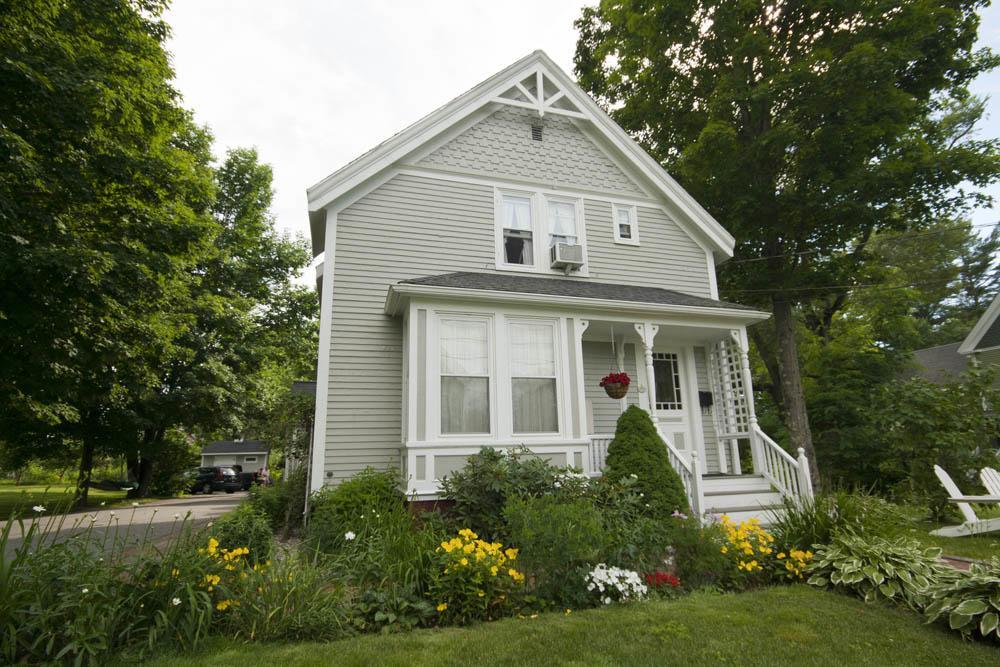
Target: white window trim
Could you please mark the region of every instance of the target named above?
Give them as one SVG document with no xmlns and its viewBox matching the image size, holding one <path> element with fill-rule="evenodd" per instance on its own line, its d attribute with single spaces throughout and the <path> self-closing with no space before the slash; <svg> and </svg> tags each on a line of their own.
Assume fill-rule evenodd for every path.
<svg viewBox="0 0 1000 667">
<path fill-rule="evenodd" d="M 612 226 L 615 244 L 619 244 L 640 246 L 639 226 L 638 222 L 637 207 L 633 205 L 616 203 L 612 203 Z M 618 217 L 619 210 L 628 210 L 631 220 L 632 238 L 624 238 L 620 236 Z"/>
<path fill-rule="evenodd" d="M 428 320 L 426 379 L 430 389 L 427 394 L 425 423 L 429 434 L 433 432 L 440 441 L 477 439 L 490 440 L 496 439 L 497 429 L 497 349 L 496 318 L 487 314 L 460 312 L 436 311 Z M 440 359 L 441 345 L 439 324 L 441 320 L 459 320 L 485 322 L 487 331 L 488 359 L 488 369 L 489 417 L 490 431 L 486 433 L 459 433 L 445 434 L 441 432 L 441 374 Z"/>
<path fill-rule="evenodd" d="M 553 193 L 537 190 L 494 187 L 495 251 L 495 266 L 496 270 L 557 275 L 566 275 L 564 270 L 550 268 L 549 236 L 550 237 L 548 206 L 549 201 L 555 201 L 574 204 L 575 210 L 578 242 L 582 247 L 584 264 L 579 270 L 570 272 L 571 276 L 589 277 L 589 270 L 583 197 Z M 510 264 L 506 262 L 503 239 L 503 199 L 504 195 L 530 198 L 531 204 L 533 254 L 534 264 L 530 266 L 521 264 Z"/>
</svg>

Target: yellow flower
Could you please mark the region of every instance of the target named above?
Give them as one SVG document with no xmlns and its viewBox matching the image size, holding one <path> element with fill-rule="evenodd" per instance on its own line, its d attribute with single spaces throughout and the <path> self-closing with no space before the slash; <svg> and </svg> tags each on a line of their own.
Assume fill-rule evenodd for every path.
<svg viewBox="0 0 1000 667">
<path fill-rule="evenodd" d="M 782 552 L 779 552 L 776 557 L 778 559 L 783 559 L 787 556 Z"/>
<path fill-rule="evenodd" d="M 220 611 L 225 611 L 233 602 L 229 600 L 222 600 L 217 603 L 216 608 Z"/>
<path fill-rule="evenodd" d="M 515 560 L 518 554 L 518 549 L 514 548 L 509 548 L 504 551 L 506 558 L 510 560 Z"/>
<path fill-rule="evenodd" d="M 471 553 L 475 550 L 475 546 L 473 544 L 469 543 L 469 544 L 464 545 L 463 550 L 466 554 L 470 554 Z"/>
<path fill-rule="evenodd" d="M 443 603 L 438 604 L 436 608 L 438 612 L 442 612 L 446 610 L 448 606 L 447 604 L 442 602 Z"/>
<path fill-rule="evenodd" d="M 218 548 L 219 544 L 218 540 L 213 537 L 208 540 L 208 546 L 207 550 L 210 555 L 214 555 Z"/>
<path fill-rule="evenodd" d="M 171 572 L 171 576 L 175 578 L 179 576 L 179 571 L 177 568 L 173 568 Z"/>
<path fill-rule="evenodd" d="M 463 558 L 460 560 L 460 564 L 463 566 L 467 566 L 469 562 L 467 558 Z"/>
<path fill-rule="evenodd" d="M 724 546 L 721 549 L 721 553 L 725 554 L 728 553 L 728 547 Z"/>
<path fill-rule="evenodd" d="M 493 576 L 497 576 L 498 572 L 498 567 L 494 565 L 490 568 L 492 577 Z"/>
<path fill-rule="evenodd" d="M 479 597 L 483 597 L 485 596 L 485 592 L 483 590 L 479 590 L 477 593 L 478 598 Z"/>
</svg>

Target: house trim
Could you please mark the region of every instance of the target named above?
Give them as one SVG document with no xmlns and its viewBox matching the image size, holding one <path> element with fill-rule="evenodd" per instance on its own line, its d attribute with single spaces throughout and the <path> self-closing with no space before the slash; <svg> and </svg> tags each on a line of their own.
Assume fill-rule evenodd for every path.
<svg viewBox="0 0 1000 667">
<path fill-rule="evenodd" d="M 987 348 L 979 349 L 977 347 L 983 337 L 992 326 L 997 318 L 1000 314 L 1000 293 L 993 300 L 983 315 L 977 322 L 968 335 L 957 350 L 959 354 L 967 355 L 975 352 L 994 348 Z"/>
<path fill-rule="evenodd" d="M 638 213 L 638 209 L 636 205 L 611 201 L 611 219 L 613 239 L 615 244 L 635 246 L 641 246 L 640 237 Z M 632 234 L 631 238 L 624 238 L 620 236 L 618 213 L 621 209 L 629 211 L 630 219 L 630 225 Z"/>
<path fill-rule="evenodd" d="M 581 110 L 580 117 L 589 121 L 610 145 L 628 158 L 636 170 L 653 184 L 667 202 L 681 213 L 685 221 L 675 220 L 685 228 L 684 221 L 693 223 L 692 236 L 703 238 L 724 258 L 731 257 L 735 241 L 732 236 L 584 92 L 541 51 L 535 51 L 470 90 L 322 180 L 307 190 L 310 210 L 317 211 L 386 169 L 489 103 L 512 104 L 513 100 L 497 96 L 514 87 L 533 72 L 556 85 L 564 98 Z M 548 112 L 577 117 L 577 113 L 545 107 L 536 109 L 541 114 Z"/>
<path fill-rule="evenodd" d="M 337 216 L 336 211 L 326 210 L 326 227 L 321 299 L 319 344 L 313 440 L 311 444 L 309 488 L 313 491 L 320 489 L 323 485 L 325 477 L 325 462 L 327 446 L 326 429 L 330 377 L 329 366 L 333 310 L 334 274 Z"/>
</svg>

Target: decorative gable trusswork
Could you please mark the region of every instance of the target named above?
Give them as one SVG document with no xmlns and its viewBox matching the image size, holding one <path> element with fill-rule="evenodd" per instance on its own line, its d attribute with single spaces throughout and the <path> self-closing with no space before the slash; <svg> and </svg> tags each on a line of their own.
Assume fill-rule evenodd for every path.
<svg viewBox="0 0 1000 667">
<path fill-rule="evenodd" d="M 550 114 L 540 118 L 537 112 L 524 108 L 508 106 L 497 111 L 428 155 L 417 164 L 489 175 L 496 174 L 582 188 L 647 196 L 645 192 L 631 179 L 566 116 Z"/>
<path fill-rule="evenodd" d="M 580 118 L 586 118 L 585 114 L 570 100 L 566 93 L 552 77 L 546 75 L 543 70 L 537 70 L 528 75 L 508 90 L 495 97 L 494 101 L 535 111 L 539 117 L 543 117 L 547 112 L 552 114 L 570 116 Z"/>
</svg>

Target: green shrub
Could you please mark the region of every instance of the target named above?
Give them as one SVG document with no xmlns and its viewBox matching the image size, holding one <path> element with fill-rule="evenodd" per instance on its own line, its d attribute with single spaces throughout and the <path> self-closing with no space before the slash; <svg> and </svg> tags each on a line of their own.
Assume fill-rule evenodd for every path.
<svg viewBox="0 0 1000 667">
<path fill-rule="evenodd" d="M 643 572 L 650 572 L 662 567 L 670 551 L 672 541 L 671 530 L 674 522 L 672 516 L 650 516 L 644 494 L 639 490 L 637 480 L 631 477 L 614 480 L 607 476 L 589 481 L 583 496 L 597 508 L 606 536 L 606 542 L 601 559 L 605 562 Z"/>
<path fill-rule="evenodd" d="M 726 542 L 722 524 L 714 523 L 702 527 L 698 518 L 674 517 L 669 532 L 673 568 L 685 589 L 690 590 L 721 586 L 731 578 L 731 563 L 721 551 Z"/>
<path fill-rule="evenodd" d="M 232 550 L 244 546 L 249 549 L 252 562 L 263 562 L 271 559 L 274 548 L 274 536 L 266 515 L 251 504 L 244 502 L 235 509 L 216 520 L 206 529 L 208 534 L 218 540 L 220 548 Z"/>
<path fill-rule="evenodd" d="M 955 575 L 955 571 L 937 561 L 942 550 L 935 548 L 925 549 L 917 542 L 910 540 L 887 540 L 880 538 L 867 538 L 845 533 L 834 537 L 831 543 L 818 547 L 813 563 L 808 569 L 811 575 L 807 583 L 816 586 L 831 586 L 854 594 L 868 602 L 883 600 L 902 604 L 919 611 L 923 608 L 931 585 Z"/>
<path fill-rule="evenodd" d="M 200 447 L 180 429 L 172 429 L 166 433 L 162 445 L 157 448 L 150 484 L 150 493 L 155 496 L 172 496 L 189 490 L 189 483 L 184 474 L 199 463 L 200 457 Z M 120 475 L 112 477 L 116 479 Z"/>
<path fill-rule="evenodd" d="M 253 485 L 248 493 L 248 502 L 267 515 L 270 524 L 273 530 L 284 538 L 301 529 L 305 506 L 306 484 L 306 470 L 303 465 L 299 468 L 268 486 Z"/>
<path fill-rule="evenodd" d="M 581 485 L 582 481 L 574 477 L 572 468 L 554 466 L 525 449 L 512 449 L 507 451 L 484 447 L 476 455 L 470 456 L 464 468 L 449 475 L 441 481 L 441 498 L 455 502 L 451 513 L 461 526 L 471 528 L 486 538 L 504 541 L 507 537 L 503 511 L 509 498 L 534 497 Z"/>
<path fill-rule="evenodd" d="M 404 631 L 432 625 L 438 618 L 439 614 L 431 603 L 412 590 L 396 588 L 384 589 L 371 588 L 363 591 L 353 603 L 351 607 L 351 622 L 358 631 L 387 633 Z"/>
<path fill-rule="evenodd" d="M 595 505 L 585 500 L 564 500 L 550 495 L 534 498 L 512 498 L 503 512 L 508 524 L 511 543 L 520 549 L 522 569 L 532 578 L 534 590 L 539 597 L 564 606 L 580 606 L 586 597 L 583 581 L 587 566 L 601 561 L 609 542 L 600 512 Z"/>
<path fill-rule="evenodd" d="M 396 471 L 379 471 L 369 468 L 336 486 L 329 486 L 314 494 L 310 503 L 311 509 L 308 527 L 306 534 L 312 546 L 328 553 L 334 552 L 345 546 L 350 540 L 344 537 L 349 533 L 358 534 L 360 522 L 365 517 L 379 517 L 390 513 L 397 514 L 405 510 L 404 503 L 405 497 L 400 488 L 400 477 Z"/>
<path fill-rule="evenodd" d="M 988 639 L 1000 640 L 1000 557 L 995 557 L 989 563 L 973 564 L 968 572 L 945 578 L 934 583 L 927 592 L 929 601 L 924 612 L 929 623 L 938 620 L 946 621 L 951 629 L 959 631 L 966 638 L 978 635 Z"/>
<path fill-rule="evenodd" d="M 834 536 L 846 532 L 861 536 L 878 537 L 891 537 L 900 535 L 912 524 L 912 520 L 901 508 L 879 497 L 866 492 L 837 491 L 818 495 L 811 499 L 785 499 L 781 508 L 777 512 L 772 512 L 770 529 L 780 546 L 786 549 L 812 549 L 819 545 L 830 543 Z"/>
<path fill-rule="evenodd" d="M 632 405 L 622 414 L 618 421 L 615 436 L 608 447 L 605 474 L 615 480 L 633 475 L 638 479 L 638 485 L 650 506 L 649 516 L 668 516 L 675 511 L 687 512 L 688 508 L 687 498 L 681 479 L 670 464 L 666 447 L 648 414 L 640 408 Z"/>
</svg>

